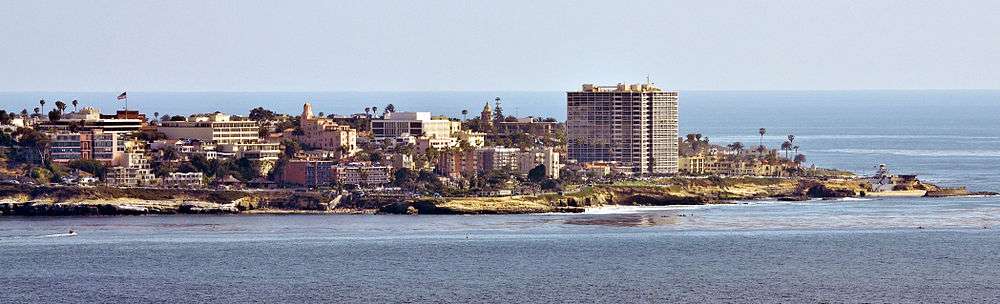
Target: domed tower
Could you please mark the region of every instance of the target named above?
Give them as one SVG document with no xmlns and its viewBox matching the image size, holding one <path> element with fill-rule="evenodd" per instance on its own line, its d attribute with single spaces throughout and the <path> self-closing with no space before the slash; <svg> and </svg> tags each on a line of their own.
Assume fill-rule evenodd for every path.
<svg viewBox="0 0 1000 304">
<path fill-rule="evenodd" d="M 480 118 L 480 122 L 484 127 L 488 127 L 492 126 L 493 114 L 493 112 L 488 101 L 486 103 L 481 113 Z"/>
<path fill-rule="evenodd" d="M 302 120 L 312 119 L 313 115 L 311 103 L 306 102 L 303 106 L 303 111 L 301 117 Z"/>
</svg>

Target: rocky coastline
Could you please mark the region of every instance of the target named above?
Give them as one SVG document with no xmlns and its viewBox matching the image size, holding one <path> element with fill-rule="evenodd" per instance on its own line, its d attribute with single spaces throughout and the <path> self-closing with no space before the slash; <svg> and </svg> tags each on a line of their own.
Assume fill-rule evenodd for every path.
<svg viewBox="0 0 1000 304">
<path fill-rule="evenodd" d="M 586 208 L 610 205 L 696 205 L 726 203 L 739 200 L 772 199 L 787 201 L 798 201 L 820 198 L 865 197 L 871 191 L 862 180 L 855 178 L 713 178 L 669 178 L 652 181 L 634 181 L 603 185 L 583 186 L 569 191 L 528 196 L 486 197 L 453 197 L 419 198 L 398 202 L 384 202 L 357 200 L 339 193 L 301 192 L 286 190 L 262 191 L 240 191 L 134 188 L 130 189 L 98 187 L 93 188 L 8 185 L 0 186 L 0 215 L 17 216 L 84 216 L 188 214 L 485 214 L 561 213 L 582 213 Z M 917 190 L 929 197 L 997 194 L 990 192 L 970 192 L 963 188 L 941 188 L 930 183 L 918 182 L 899 189 L 900 193 Z"/>
</svg>

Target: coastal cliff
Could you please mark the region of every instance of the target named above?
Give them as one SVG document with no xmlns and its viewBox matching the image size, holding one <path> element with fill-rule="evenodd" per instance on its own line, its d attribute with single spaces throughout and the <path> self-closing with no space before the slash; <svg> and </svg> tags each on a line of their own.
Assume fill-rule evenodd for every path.
<svg viewBox="0 0 1000 304">
<path fill-rule="evenodd" d="M 381 208 L 379 212 L 401 214 L 487 214 L 563 212 L 582 212 L 584 208 L 608 205 L 696 205 L 726 203 L 731 201 L 760 199 L 805 200 L 812 198 L 856 197 L 866 196 L 871 190 L 866 182 L 857 178 L 833 178 L 823 179 L 801 178 L 678 178 L 659 179 L 652 181 L 633 181 L 604 185 L 585 186 L 573 191 L 532 196 L 435 198 L 421 199 L 387 205 Z M 939 187 L 929 183 L 917 182 L 899 190 L 912 190 L 939 191 Z"/>
<path fill-rule="evenodd" d="M 871 190 L 866 182 L 857 178 L 696 178 L 677 177 L 643 181 L 630 181 L 611 184 L 584 186 L 568 191 L 535 195 L 499 197 L 453 197 L 419 198 L 398 202 L 378 202 L 355 200 L 339 193 L 301 192 L 286 190 L 261 191 L 196 190 L 139 188 L 133 189 L 98 187 L 91 188 L 69 187 L 35 187 L 19 185 L 0 185 L 0 215 L 46 216 L 75 215 L 210 214 L 274 214 L 341 213 L 436 214 L 510 214 L 564 212 L 583 212 L 585 208 L 612 205 L 695 205 L 725 203 L 730 201 L 759 199 L 806 200 L 811 198 L 858 197 L 869 195 Z M 918 191 L 929 196 L 973 195 L 963 188 L 945 189 L 920 181 L 900 187 L 899 191 Z"/>
<path fill-rule="evenodd" d="M 103 187 L 84 188 L 80 187 L 35 187 L 16 185 L 2 185 L 0 189 L 0 215 L 45 216 L 80 215 L 133 215 L 156 214 L 207 214 L 336 212 L 341 200 L 339 196 L 313 192 L 201 190 L 136 188 L 130 189 Z"/>
</svg>

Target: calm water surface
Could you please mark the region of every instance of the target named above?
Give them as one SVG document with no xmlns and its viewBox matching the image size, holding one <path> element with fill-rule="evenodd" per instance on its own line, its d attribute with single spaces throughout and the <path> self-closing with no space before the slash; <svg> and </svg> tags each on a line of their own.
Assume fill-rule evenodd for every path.
<svg viewBox="0 0 1000 304">
<path fill-rule="evenodd" d="M 65 218 L 0 218 L 0 278 L 4 283 L 0 303 L 248 302 L 425 303 L 499 303 L 522 302 L 556 303 L 773 302 L 998 302 L 1000 275 L 1000 200 L 994 196 L 944 199 L 900 198 L 797 202 L 742 202 L 734 205 L 644 208 L 602 208 L 583 214 L 487 216 L 165 216 Z M 768 127 L 767 145 L 777 145 L 790 133 L 813 164 L 867 173 L 877 163 L 888 163 L 894 170 L 946 185 L 966 185 L 975 190 L 1000 190 L 1000 91 L 825 91 L 821 92 L 683 92 L 681 107 L 682 133 L 699 132 L 717 143 L 741 141 L 749 146 L 758 143 L 757 127 Z M 214 111 L 209 105 L 234 113 L 258 104 L 293 113 L 306 98 L 326 112 L 348 113 L 359 104 L 394 102 L 402 110 L 428 110 L 456 115 L 461 108 L 479 109 L 483 101 L 501 94 L 507 111 L 564 118 L 563 92 L 331 93 L 135 93 L 135 104 L 150 99 L 148 111 L 171 112 Z M 0 93 L 0 106 L 21 109 L 41 97 L 70 99 L 83 93 Z M 94 102 L 113 104 L 94 92 Z M 78 236 L 63 236 L 69 228 L 81 231 Z"/>
</svg>

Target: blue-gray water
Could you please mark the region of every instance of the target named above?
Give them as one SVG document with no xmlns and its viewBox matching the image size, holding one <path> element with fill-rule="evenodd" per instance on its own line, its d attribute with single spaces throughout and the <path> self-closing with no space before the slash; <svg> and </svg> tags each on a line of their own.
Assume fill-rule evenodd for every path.
<svg viewBox="0 0 1000 304">
<path fill-rule="evenodd" d="M 1000 258 L 1000 199 L 993 197 L 937 199 L 909 198 L 798 202 L 757 202 L 720 206 L 604 209 L 581 215 L 455 216 L 176 216 L 64 218 L 0 218 L 0 278 L 5 284 L 0 303 L 241 302 L 494 302 L 578 303 L 582 302 L 997 302 Z M 776 145 L 791 132 L 811 163 L 869 173 L 875 163 L 887 163 L 897 172 L 919 174 L 922 178 L 947 185 L 967 185 L 974 190 L 1000 190 L 1000 91 L 824 91 L 820 92 L 682 92 L 682 133 L 700 132 L 715 142 L 741 141 L 750 146 L 758 141 L 757 128 L 768 127 L 767 144 Z M 348 113 L 391 102 L 401 110 L 425 110 L 456 115 L 464 107 L 476 113 L 493 96 L 504 96 L 505 110 L 523 115 L 566 116 L 561 92 L 326 93 L 133 93 L 131 102 L 148 112 L 177 113 L 214 111 L 241 112 L 259 104 L 285 112 L 297 112 L 300 102 L 313 99 L 318 111 Z M 0 93 L 0 104 L 9 109 L 32 108 L 38 99 L 88 99 L 85 94 Z M 59 235 L 72 228 L 81 232 L 77 237 Z M 114 94 L 97 94 L 109 105 Z"/>
</svg>

